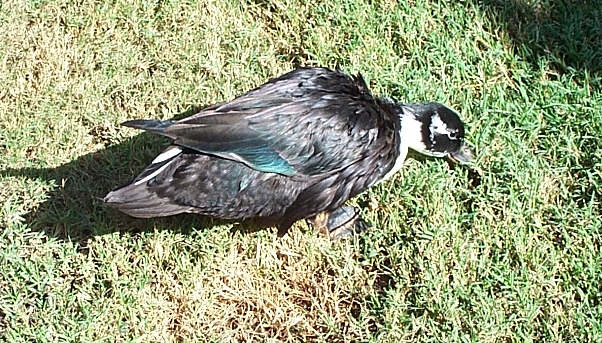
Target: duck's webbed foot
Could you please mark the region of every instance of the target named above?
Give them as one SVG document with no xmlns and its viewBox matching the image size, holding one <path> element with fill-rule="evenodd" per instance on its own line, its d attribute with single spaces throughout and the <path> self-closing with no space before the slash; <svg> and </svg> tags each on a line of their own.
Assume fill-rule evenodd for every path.
<svg viewBox="0 0 602 343">
<path fill-rule="evenodd" d="M 351 206 L 342 206 L 331 212 L 322 212 L 312 218 L 307 219 L 308 223 L 316 228 L 319 232 L 333 240 L 337 240 L 343 238 L 347 238 L 359 233 L 369 228 L 370 226 L 366 221 L 361 218 L 359 209 Z"/>
</svg>

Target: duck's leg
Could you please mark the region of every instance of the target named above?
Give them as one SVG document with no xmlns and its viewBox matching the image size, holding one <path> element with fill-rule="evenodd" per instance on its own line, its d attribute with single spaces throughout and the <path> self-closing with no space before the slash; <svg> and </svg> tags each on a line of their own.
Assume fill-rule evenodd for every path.
<svg viewBox="0 0 602 343">
<path fill-rule="evenodd" d="M 357 208 L 350 206 L 342 206 L 331 212 L 322 212 L 314 217 L 307 220 L 309 224 L 313 226 L 322 234 L 333 240 L 350 237 L 363 231 L 369 228 L 369 224 L 360 217 L 360 212 Z"/>
</svg>

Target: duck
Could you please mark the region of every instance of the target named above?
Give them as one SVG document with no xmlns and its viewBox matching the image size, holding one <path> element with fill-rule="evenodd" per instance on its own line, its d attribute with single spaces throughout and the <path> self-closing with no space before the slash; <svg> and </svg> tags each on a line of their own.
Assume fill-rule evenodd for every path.
<svg viewBox="0 0 602 343">
<path fill-rule="evenodd" d="M 361 217 L 359 208 L 344 205 L 351 198 L 388 179 L 401 169 L 409 150 L 433 157 L 445 157 L 462 164 L 470 163 L 474 156 L 466 143 L 464 126 L 457 112 L 438 102 L 414 103 L 397 103 L 390 99 L 374 97 L 361 74 L 353 75 L 323 67 L 300 67 L 273 79 L 229 101 L 207 107 L 182 120 L 130 120 L 121 125 L 168 137 L 173 142 L 151 162 L 137 177 L 107 194 L 103 203 L 133 217 L 142 218 L 162 217 L 190 213 L 231 221 L 251 221 L 263 227 L 276 227 L 280 236 L 284 235 L 295 222 L 304 220 L 332 240 L 360 233 L 369 226 Z"/>
</svg>

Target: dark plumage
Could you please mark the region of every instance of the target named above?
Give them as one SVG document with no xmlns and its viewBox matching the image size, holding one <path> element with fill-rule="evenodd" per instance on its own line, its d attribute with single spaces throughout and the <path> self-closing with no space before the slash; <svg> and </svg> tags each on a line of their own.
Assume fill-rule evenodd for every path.
<svg viewBox="0 0 602 343">
<path fill-rule="evenodd" d="M 254 219 L 264 226 L 276 225 L 282 234 L 296 221 L 309 218 L 327 230 L 338 229 L 327 224 L 342 220 L 328 221 L 328 214 L 340 208 L 345 201 L 385 178 L 401 167 L 408 147 L 436 156 L 455 154 L 462 160 L 468 159 L 463 142 L 464 130 L 457 114 L 444 106 L 436 103 L 400 105 L 387 100 L 374 98 L 360 75 L 354 77 L 324 68 L 300 68 L 272 80 L 228 102 L 211 106 L 190 117 L 177 121 L 132 120 L 123 124 L 172 138 L 174 144 L 158 156 L 146 170 L 131 182 L 108 194 L 104 199 L 107 204 L 135 217 L 145 218 L 171 215 L 186 212 L 233 220 Z"/>
</svg>

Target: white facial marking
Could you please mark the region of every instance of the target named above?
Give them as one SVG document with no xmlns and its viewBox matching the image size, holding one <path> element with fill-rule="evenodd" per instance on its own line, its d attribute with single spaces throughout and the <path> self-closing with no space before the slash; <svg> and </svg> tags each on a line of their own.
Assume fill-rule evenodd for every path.
<svg viewBox="0 0 602 343">
<path fill-rule="evenodd" d="M 429 128 L 430 132 L 430 137 L 432 144 L 436 144 L 435 138 L 434 140 L 435 135 L 447 135 L 450 140 L 455 140 L 459 138 L 455 137 L 452 137 L 452 135 L 456 134 L 458 130 L 452 130 L 448 128 L 446 124 L 441 118 L 438 113 L 434 113 L 436 114 L 432 118 L 431 123 Z"/>
<path fill-rule="evenodd" d="M 449 129 L 448 129 L 446 124 L 441 119 L 441 118 L 437 112 L 432 118 L 431 123 L 429 127 L 430 133 L 430 138 L 433 143 L 435 143 L 434 137 L 438 134 L 441 135 L 445 134 L 448 135 L 449 133 Z"/>
</svg>

